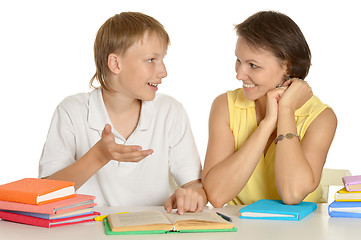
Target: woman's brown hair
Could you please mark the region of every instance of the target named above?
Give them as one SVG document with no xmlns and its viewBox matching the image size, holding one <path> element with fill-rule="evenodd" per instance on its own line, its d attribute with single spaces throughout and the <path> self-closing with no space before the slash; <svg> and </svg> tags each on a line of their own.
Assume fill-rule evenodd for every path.
<svg viewBox="0 0 361 240">
<path fill-rule="evenodd" d="M 288 66 L 288 73 L 290 77 L 296 77 L 304 80 L 307 75 L 311 64 L 311 52 L 303 34 L 295 22 L 290 18 L 284 14 L 273 11 L 261 11 L 251 16 L 235 27 L 238 37 L 243 36 L 251 47 L 260 48 L 271 51 L 274 55 L 282 61 L 286 61 Z"/>
</svg>

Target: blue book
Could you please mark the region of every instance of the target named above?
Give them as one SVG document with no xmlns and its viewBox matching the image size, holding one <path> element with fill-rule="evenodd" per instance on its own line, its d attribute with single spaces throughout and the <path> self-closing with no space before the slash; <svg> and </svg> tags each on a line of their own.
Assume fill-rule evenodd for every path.
<svg viewBox="0 0 361 240">
<path fill-rule="evenodd" d="M 280 220 L 289 220 L 296 221 L 300 220 L 309 214 L 317 209 L 317 204 L 312 202 L 302 202 L 297 205 L 288 205 L 284 204 L 281 200 L 262 199 L 240 209 L 241 216 L 239 217 L 242 219 L 257 219 Z"/>
<path fill-rule="evenodd" d="M 328 210 L 329 216 L 334 217 L 338 217 L 357 218 L 361 218 L 361 202 L 340 202 L 334 201 L 328 206 Z"/>
</svg>

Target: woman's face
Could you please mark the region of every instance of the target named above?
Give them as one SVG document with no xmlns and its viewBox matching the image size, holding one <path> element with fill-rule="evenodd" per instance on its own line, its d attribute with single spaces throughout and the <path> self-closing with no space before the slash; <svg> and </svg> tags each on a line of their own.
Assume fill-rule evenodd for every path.
<svg viewBox="0 0 361 240">
<path fill-rule="evenodd" d="M 286 63 L 282 63 L 282 61 L 273 55 L 270 51 L 260 48 L 257 49 L 251 46 L 247 43 L 246 39 L 240 36 L 237 41 L 235 52 L 237 58 L 235 68 L 237 79 L 243 82 L 243 86 L 245 97 L 250 100 L 256 100 L 264 96 L 269 91 L 275 88 L 277 84 L 283 83 L 287 73 L 287 67 Z"/>
</svg>

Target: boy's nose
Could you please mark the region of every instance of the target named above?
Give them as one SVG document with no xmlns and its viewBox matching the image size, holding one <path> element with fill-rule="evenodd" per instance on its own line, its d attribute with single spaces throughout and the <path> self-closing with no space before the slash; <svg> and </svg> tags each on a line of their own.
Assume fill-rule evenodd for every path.
<svg viewBox="0 0 361 240">
<path fill-rule="evenodd" d="M 159 70 L 158 77 L 163 78 L 165 78 L 167 75 L 167 71 L 164 63 L 162 62 Z"/>
</svg>

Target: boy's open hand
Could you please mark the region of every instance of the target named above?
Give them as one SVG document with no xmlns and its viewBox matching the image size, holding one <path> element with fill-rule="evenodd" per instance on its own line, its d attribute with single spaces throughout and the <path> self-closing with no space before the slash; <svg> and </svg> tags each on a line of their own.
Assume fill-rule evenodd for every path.
<svg viewBox="0 0 361 240">
<path fill-rule="evenodd" d="M 106 124 L 104 130 L 103 130 L 101 139 L 97 142 L 95 146 L 98 150 L 100 154 L 100 158 L 104 161 L 109 162 L 110 160 L 114 160 L 122 162 L 138 162 L 140 161 L 149 155 L 153 153 L 153 149 L 142 150 L 141 146 L 134 145 L 130 145 L 116 144 L 114 136 L 111 130 L 111 126 L 108 124 Z"/>
<path fill-rule="evenodd" d="M 165 210 L 169 213 L 173 209 L 177 208 L 178 214 L 182 215 L 186 212 L 202 212 L 204 207 L 207 203 L 207 198 L 204 190 L 199 180 L 195 180 L 184 185 L 176 190 L 172 196 L 165 202 L 164 206 Z"/>
</svg>

